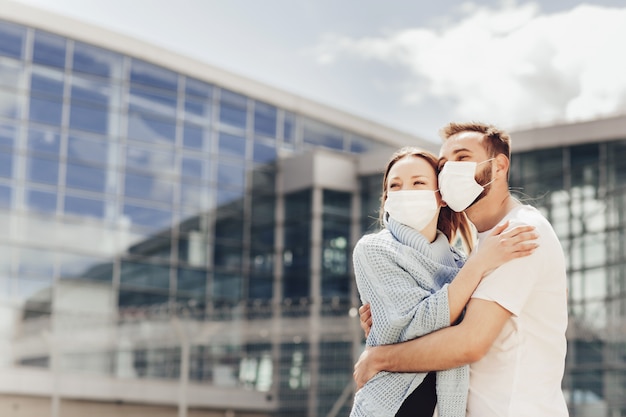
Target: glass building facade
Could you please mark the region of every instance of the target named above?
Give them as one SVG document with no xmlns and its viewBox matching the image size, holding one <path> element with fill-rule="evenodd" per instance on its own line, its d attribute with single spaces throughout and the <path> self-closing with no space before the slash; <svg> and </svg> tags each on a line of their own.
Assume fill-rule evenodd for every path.
<svg viewBox="0 0 626 417">
<path fill-rule="evenodd" d="M 0 399 L 26 411 L 36 400 L 45 405 L 38 415 L 73 415 L 78 399 L 94 406 L 124 403 L 194 410 L 194 415 L 307 416 L 345 415 L 350 408 L 352 363 L 362 343 L 357 320 L 348 312 L 355 304 L 349 253 L 360 230 L 355 220 L 359 202 L 355 166 L 359 154 L 384 149 L 387 156 L 398 139 L 417 141 L 380 126 L 372 136 L 366 133 L 373 123 L 352 117 L 345 123 L 333 123 L 316 114 L 283 106 L 237 89 L 119 51 L 25 23 L 0 19 L 0 290 L 2 371 Z M 317 183 L 314 179 L 337 161 L 348 168 L 348 185 L 337 177 Z M 300 157 L 305 162 L 283 167 L 282 161 Z M 27 381 L 50 381 L 43 389 Z M 108 387 L 104 396 L 93 380 Z M 144 394 L 152 388 L 163 396 Z"/>
<path fill-rule="evenodd" d="M 591 140 L 587 143 L 544 148 L 516 153 L 512 158 L 511 187 L 519 192 L 520 198 L 538 207 L 551 222 L 563 246 L 568 268 L 569 306 L 568 353 L 563 387 L 566 393 L 572 416 L 625 416 L 626 410 L 626 298 L 626 132 L 622 131 L 614 140 Z"/>
</svg>

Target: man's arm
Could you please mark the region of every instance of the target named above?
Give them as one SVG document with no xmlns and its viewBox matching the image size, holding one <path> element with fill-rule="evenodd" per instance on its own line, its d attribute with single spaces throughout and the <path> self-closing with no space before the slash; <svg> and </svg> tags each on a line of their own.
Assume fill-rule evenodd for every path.
<svg viewBox="0 0 626 417">
<path fill-rule="evenodd" d="M 423 372 L 449 369 L 477 361 L 485 355 L 504 326 L 511 313 L 496 302 L 479 299 L 471 299 L 468 305 L 464 319 L 459 325 L 447 327 L 416 339 L 402 343 L 368 348 L 361 356 L 355 365 L 354 378 L 359 389 L 379 371 L 402 372 Z"/>
</svg>

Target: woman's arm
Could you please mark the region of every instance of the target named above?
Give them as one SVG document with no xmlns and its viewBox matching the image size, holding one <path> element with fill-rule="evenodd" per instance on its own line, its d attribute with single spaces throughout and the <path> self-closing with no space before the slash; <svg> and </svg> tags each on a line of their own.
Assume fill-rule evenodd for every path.
<svg viewBox="0 0 626 417">
<path fill-rule="evenodd" d="M 503 231 L 508 227 L 508 221 L 497 226 L 484 242 L 479 250 L 471 255 L 448 288 L 448 294 L 450 309 L 450 324 L 455 324 L 474 291 L 484 276 L 501 265 L 511 260 L 532 254 L 539 245 L 531 240 L 539 238 L 533 226 L 525 225 L 517 226 L 506 232 Z"/>
</svg>

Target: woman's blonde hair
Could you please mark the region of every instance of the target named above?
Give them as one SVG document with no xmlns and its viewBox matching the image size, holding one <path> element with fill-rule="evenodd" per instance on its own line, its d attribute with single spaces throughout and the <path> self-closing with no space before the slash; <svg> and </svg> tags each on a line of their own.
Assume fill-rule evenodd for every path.
<svg viewBox="0 0 626 417">
<path fill-rule="evenodd" d="M 455 212 L 446 205 L 440 209 L 437 227 L 448 239 L 450 243 L 454 243 L 457 238 L 460 238 L 463 245 L 469 252 L 473 248 L 474 240 L 471 224 L 466 216 L 463 212 Z M 381 204 L 379 211 L 379 221 L 384 227 L 384 205 L 388 195 L 387 184 L 389 172 L 395 163 L 407 157 L 416 157 L 424 159 L 432 167 L 435 174 L 438 174 L 438 158 L 430 152 L 414 147 L 404 147 L 395 152 L 391 157 L 387 165 L 384 173 L 382 185 Z"/>
</svg>

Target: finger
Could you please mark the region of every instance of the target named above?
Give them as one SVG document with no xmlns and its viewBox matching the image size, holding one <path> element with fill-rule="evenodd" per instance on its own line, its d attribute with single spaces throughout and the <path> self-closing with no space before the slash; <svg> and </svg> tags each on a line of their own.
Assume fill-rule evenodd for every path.
<svg viewBox="0 0 626 417">
<path fill-rule="evenodd" d="M 531 225 L 521 225 L 513 228 L 509 230 L 502 234 L 503 237 L 508 237 L 506 238 L 514 237 L 522 233 L 533 231 L 537 228 L 536 227 Z"/>
<path fill-rule="evenodd" d="M 501 234 L 508 226 L 509 222 L 508 220 L 500 224 L 496 225 L 490 235 L 495 236 Z"/>
</svg>

